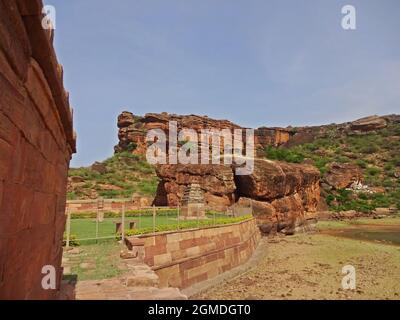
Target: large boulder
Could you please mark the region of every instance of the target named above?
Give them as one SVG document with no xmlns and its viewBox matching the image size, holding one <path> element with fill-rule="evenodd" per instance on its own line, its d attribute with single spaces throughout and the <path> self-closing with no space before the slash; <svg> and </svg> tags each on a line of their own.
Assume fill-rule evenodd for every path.
<svg viewBox="0 0 400 320">
<path fill-rule="evenodd" d="M 360 131 L 365 132 L 372 131 L 385 128 L 387 125 L 387 121 L 385 118 L 377 116 L 378 115 L 372 115 L 374 116 L 370 116 L 363 118 L 359 119 L 355 121 L 350 124 L 350 129 L 356 131 Z"/>
<path fill-rule="evenodd" d="M 326 183 L 330 186 L 335 189 L 341 189 L 349 187 L 355 182 L 357 183 L 363 181 L 363 176 L 362 171 L 357 165 L 346 163 L 332 163 L 330 166 L 328 171 L 324 178 Z"/>
<path fill-rule="evenodd" d="M 263 201 L 271 201 L 289 195 L 300 192 L 309 187 L 313 187 L 319 190 L 319 182 L 320 174 L 318 170 L 311 165 L 291 164 L 263 159 L 256 159 L 255 162 L 253 173 L 249 175 L 236 176 L 236 183 L 239 195 L 250 198 Z"/>
<path fill-rule="evenodd" d="M 175 165 L 160 165 L 156 167 L 156 173 L 161 179 L 154 202 L 155 205 L 163 205 L 176 206 L 181 202 L 185 189 L 190 185 L 195 183 L 199 184 L 204 193 L 205 203 L 207 207 L 217 210 L 224 210 L 234 202 L 234 194 L 236 189 L 233 172 L 230 166 L 220 165 L 184 165 L 179 164 Z"/>
<path fill-rule="evenodd" d="M 253 214 L 256 218 L 261 231 L 266 234 L 272 233 L 277 231 L 287 234 L 293 234 L 298 227 L 306 224 L 310 221 L 314 221 L 320 197 L 319 181 L 320 175 L 319 171 L 314 167 L 310 165 L 291 164 L 258 159 L 255 162 L 255 168 L 251 175 L 235 177 L 236 185 L 237 189 L 236 194 L 241 197 L 239 202 L 250 201 L 253 209 Z"/>
</svg>

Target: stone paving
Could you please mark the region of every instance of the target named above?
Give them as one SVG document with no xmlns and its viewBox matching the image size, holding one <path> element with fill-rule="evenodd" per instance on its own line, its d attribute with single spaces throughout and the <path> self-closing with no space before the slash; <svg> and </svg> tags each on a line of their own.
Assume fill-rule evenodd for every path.
<svg viewBox="0 0 400 320">
<path fill-rule="evenodd" d="M 126 262 L 129 272 L 119 277 L 110 279 L 100 280 L 95 280 L 79 281 L 76 286 L 75 291 L 75 298 L 78 300 L 185 300 L 188 298 L 181 293 L 179 289 L 175 288 L 158 288 L 159 282 L 159 278 L 150 267 L 143 263 L 132 260 L 127 260 Z"/>
</svg>

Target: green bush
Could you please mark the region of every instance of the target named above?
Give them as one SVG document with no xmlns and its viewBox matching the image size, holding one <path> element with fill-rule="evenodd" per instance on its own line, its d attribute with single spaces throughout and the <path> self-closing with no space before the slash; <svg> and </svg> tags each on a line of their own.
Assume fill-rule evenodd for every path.
<svg viewBox="0 0 400 320">
<path fill-rule="evenodd" d="M 68 192 L 67 195 L 67 200 L 74 200 L 78 199 L 77 194 L 74 192 Z"/>
<path fill-rule="evenodd" d="M 370 167 L 366 169 L 365 173 L 370 176 L 376 176 L 380 174 L 381 170 L 379 168 L 375 167 Z"/>
<path fill-rule="evenodd" d="M 132 151 L 136 150 L 137 146 L 137 144 L 133 142 L 130 142 L 126 148 L 127 151 L 132 152 Z"/>
<path fill-rule="evenodd" d="M 391 163 L 387 163 L 386 165 L 385 163 L 384 169 L 386 172 L 390 172 L 394 169 L 394 165 Z"/>
<path fill-rule="evenodd" d="M 367 165 L 366 161 L 365 161 L 361 159 L 357 159 L 355 162 L 357 166 L 358 165 L 360 168 L 366 168 L 367 166 Z"/>
<path fill-rule="evenodd" d="M 132 236 L 146 234 L 156 232 L 163 232 L 181 230 L 188 229 L 201 228 L 222 225 L 235 223 L 247 220 L 252 218 L 252 215 L 245 215 L 245 216 L 229 218 L 230 217 L 223 218 L 219 218 L 214 221 L 213 219 L 185 221 L 183 221 L 179 224 L 163 225 L 157 226 L 153 229 L 152 227 L 144 228 L 134 229 L 127 231 L 126 236 Z"/>
<path fill-rule="evenodd" d="M 132 210 L 126 211 L 125 216 L 128 217 L 139 217 L 152 216 L 153 214 L 153 210 L 151 209 L 140 209 L 136 210 Z M 79 213 L 72 213 L 71 215 L 71 219 L 95 219 L 97 215 L 96 212 L 81 212 Z M 177 209 L 169 208 L 163 208 L 161 209 L 157 209 L 156 211 L 156 215 L 159 216 L 170 216 L 177 215 Z M 107 211 L 109 212 L 104 212 L 104 218 L 121 218 L 121 213 L 119 212 L 115 212 Z"/>
<path fill-rule="evenodd" d="M 331 203 L 335 200 L 335 196 L 331 194 L 328 194 L 326 198 L 326 203 L 327 201 L 328 206 L 331 206 Z"/>
<path fill-rule="evenodd" d="M 290 149 L 279 148 L 275 148 L 275 147 L 270 146 L 265 149 L 265 154 L 268 159 L 275 160 L 284 161 L 292 163 L 300 163 L 304 161 L 304 156 L 303 154 Z"/>
<path fill-rule="evenodd" d="M 394 186 L 394 182 L 390 179 L 386 179 L 382 182 L 382 186 L 386 188 L 392 188 Z"/>
<path fill-rule="evenodd" d="M 379 151 L 379 147 L 377 145 L 373 144 L 365 146 L 364 145 L 361 149 L 360 147 L 360 152 L 366 154 L 370 154 L 375 153 Z"/>
</svg>

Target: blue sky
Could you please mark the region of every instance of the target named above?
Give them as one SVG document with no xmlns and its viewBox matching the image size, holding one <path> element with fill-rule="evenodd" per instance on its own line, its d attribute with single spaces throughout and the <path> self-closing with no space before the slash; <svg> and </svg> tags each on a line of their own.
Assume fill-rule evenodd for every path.
<svg viewBox="0 0 400 320">
<path fill-rule="evenodd" d="M 56 28 L 55 44 L 58 57 L 64 67 L 65 87 L 70 93 L 70 99 L 74 109 L 75 128 L 78 134 L 78 153 L 73 157 L 72 166 L 84 166 L 111 156 L 117 140 L 116 118 L 121 111 L 128 110 L 140 116 L 148 112 L 163 112 L 208 115 L 215 118 L 228 119 L 247 127 L 269 126 L 310 125 L 347 121 L 371 114 L 400 113 L 400 1 L 396 0 L 215 0 L 45 0 L 56 8 Z M 357 31 L 346 31 L 341 28 L 341 8 L 347 4 L 355 5 L 357 15 Z"/>
</svg>

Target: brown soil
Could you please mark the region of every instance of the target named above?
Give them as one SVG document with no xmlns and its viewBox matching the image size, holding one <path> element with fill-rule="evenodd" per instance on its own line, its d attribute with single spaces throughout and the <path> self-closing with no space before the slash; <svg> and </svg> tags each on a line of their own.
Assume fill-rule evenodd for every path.
<svg viewBox="0 0 400 320">
<path fill-rule="evenodd" d="M 318 234 L 310 235 L 303 234 L 272 240 L 268 247 L 269 252 L 264 259 L 248 272 L 193 297 L 192 299 L 330 299 L 393 299 L 398 300 L 400 296 L 400 247 L 398 246 L 334 236 L 327 234 Z M 353 265 L 356 270 L 356 290 L 343 290 L 341 284 L 343 276 L 341 268 L 346 265 Z"/>
</svg>

